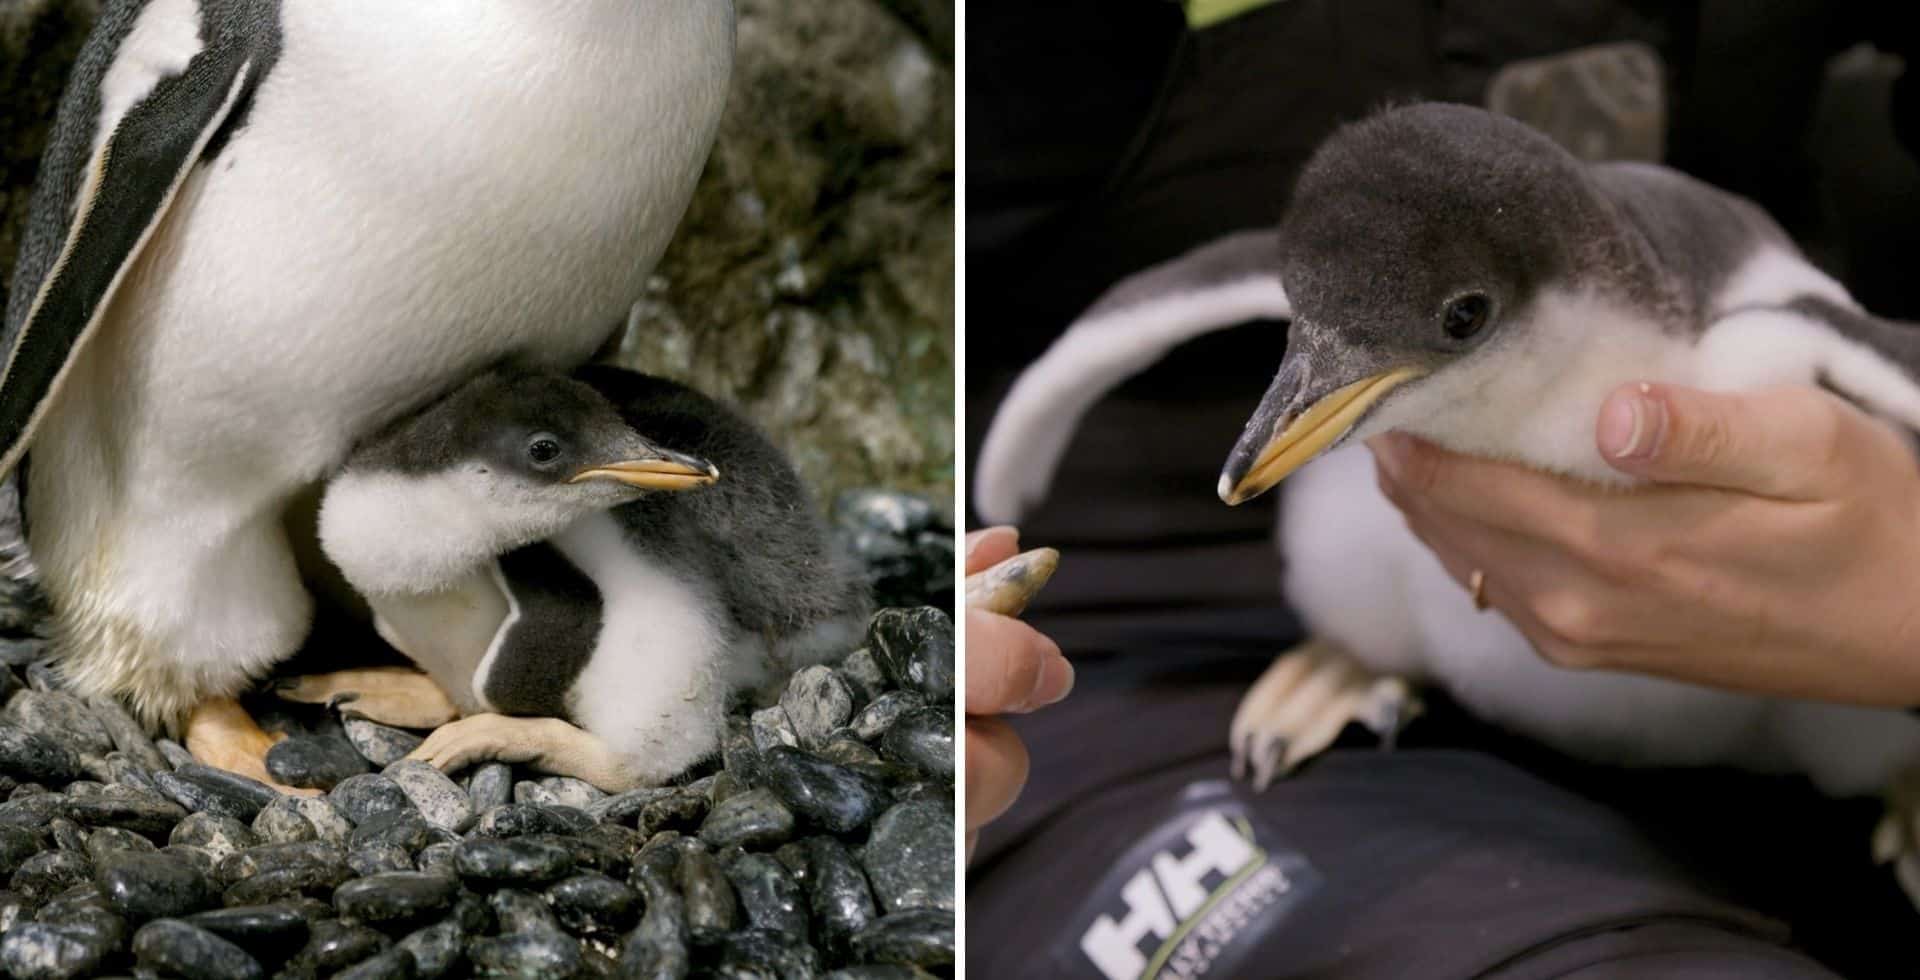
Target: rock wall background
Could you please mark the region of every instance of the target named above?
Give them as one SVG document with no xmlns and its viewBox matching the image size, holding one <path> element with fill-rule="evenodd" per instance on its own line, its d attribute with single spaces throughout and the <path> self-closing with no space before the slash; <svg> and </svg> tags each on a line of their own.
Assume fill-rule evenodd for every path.
<svg viewBox="0 0 1920 980">
<path fill-rule="evenodd" d="M 718 145 L 682 228 L 635 314 L 616 358 L 625 365 L 681 379 L 742 406 L 788 450 L 824 502 L 846 488 L 879 485 L 950 499 L 953 476 L 954 290 L 952 1 L 943 0 L 739 0 L 739 49 L 733 93 Z M 99 8 L 99 0 L 0 0 L 0 270 L 11 270 L 35 172 L 66 72 Z"/>
</svg>

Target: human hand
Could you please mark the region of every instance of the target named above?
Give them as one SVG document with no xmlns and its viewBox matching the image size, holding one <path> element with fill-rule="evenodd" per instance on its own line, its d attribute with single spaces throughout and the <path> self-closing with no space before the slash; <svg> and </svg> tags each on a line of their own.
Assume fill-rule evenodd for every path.
<svg viewBox="0 0 1920 980">
<path fill-rule="evenodd" d="M 1891 706 L 1920 705 L 1920 468 L 1909 445 L 1895 432 L 1827 392 L 1804 386 L 1726 395 L 1668 386 L 1630 385 L 1614 391 L 1602 408 L 1596 436 L 1601 455 L 1615 468 L 1651 482 L 1630 490 L 1610 489 L 1513 465 L 1463 457 L 1402 435 L 1372 441 L 1381 488 L 1458 582 L 1482 569 L 1485 595 L 1552 662 L 1569 668 L 1631 671 L 1758 693 Z"/>
<path fill-rule="evenodd" d="M 1061 701 L 1071 691 L 1075 671 L 1054 642 L 1019 620 L 970 607 L 966 612 L 966 829 L 969 860 L 980 828 L 1003 814 L 1017 798 L 1027 778 L 1029 759 L 1022 741 L 999 715 L 1026 713 Z M 1018 532 L 1010 528 L 995 528 L 968 534 L 966 545 L 966 572 L 971 575 L 1013 557 L 1018 549 Z"/>
</svg>

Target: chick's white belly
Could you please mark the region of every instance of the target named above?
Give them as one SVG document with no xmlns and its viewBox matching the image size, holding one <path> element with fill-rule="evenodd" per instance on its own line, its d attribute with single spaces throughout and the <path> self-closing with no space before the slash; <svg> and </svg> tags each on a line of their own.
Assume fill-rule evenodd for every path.
<svg viewBox="0 0 1920 980">
<path fill-rule="evenodd" d="M 1660 766 L 1730 765 L 1761 772 L 1804 771 L 1829 793 L 1871 793 L 1920 757 L 1920 723 L 1900 712 L 1773 700 L 1634 675 L 1573 671 L 1555 667 L 1537 655 L 1519 631 L 1497 613 L 1480 613 L 1377 488 L 1370 454 L 1357 444 L 1332 452 L 1289 479 L 1282 503 L 1280 550 L 1287 564 L 1283 589 L 1316 636 L 1331 641 L 1374 671 L 1402 675 L 1439 686 L 1477 716 L 1579 758 L 1609 764 Z"/>
</svg>

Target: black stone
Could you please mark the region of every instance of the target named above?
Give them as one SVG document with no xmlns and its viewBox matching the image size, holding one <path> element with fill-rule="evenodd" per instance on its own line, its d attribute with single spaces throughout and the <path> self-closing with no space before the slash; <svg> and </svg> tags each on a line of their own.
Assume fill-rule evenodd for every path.
<svg viewBox="0 0 1920 980">
<path fill-rule="evenodd" d="M 423 739 L 410 733 L 361 718 L 348 718 L 344 720 L 345 737 L 356 754 L 375 766 L 383 768 L 406 757 L 423 743 Z"/>
<path fill-rule="evenodd" d="M 668 788 L 642 788 L 608 796 L 590 805 L 586 811 L 592 818 L 601 823 L 631 824 L 635 822 L 646 806 L 657 800 L 671 795 L 676 791 Z"/>
<path fill-rule="evenodd" d="M 487 763 L 476 767 L 469 781 L 469 794 L 474 812 L 480 814 L 511 802 L 514 781 L 511 767 L 499 763 Z"/>
<path fill-rule="evenodd" d="M 498 932 L 498 920 L 488 899 L 472 892 L 463 892 L 456 902 L 452 913 L 447 917 L 447 921 L 457 924 L 466 934 L 473 935 Z"/>
<path fill-rule="evenodd" d="M 192 812 L 205 812 L 232 817 L 244 823 L 250 823 L 262 809 L 279 795 L 268 786 L 240 775 L 196 764 L 189 764 L 171 772 L 156 773 L 153 780 L 168 797 Z"/>
<path fill-rule="evenodd" d="M 619 965 L 619 976 L 637 978 L 681 978 L 688 975 L 691 965 L 688 924 L 683 900 L 666 873 L 656 867 L 644 867 L 637 861 L 636 882 L 644 894 L 645 910 L 639 926 L 629 936 L 622 949 Z"/>
<path fill-rule="evenodd" d="M 234 854 L 258 845 L 258 838 L 246 824 L 230 816 L 210 813 L 195 813 L 184 818 L 173 828 L 168 839 L 170 844 L 195 846 L 204 849 L 216 859 L 223 861 Z"/>
<path fill-rule="evenodd" d="M 171 768 L 145 729 L 118 701 L 108 698 L 91 698 L 86 703 L 93 716 L 109 734 L 118 754 L 122 754 L 147 774 Z"/>
<path fill-rule="evenodd" d="M 219 861 L 206 849 L 198 846 L 171 844 L 159 849 L 159 853 L 171 855 L 186 861 L 199 869 L 217 883 L 224 883 L 225 879 L 221 878 L 218 871 Z"/>
<path fill-rule="evenodd" d="M 363 878 L 342 884 L 333 894 L 334 906 L 341 916 L 383 928 L 414 927 L 423 924 L 451 906 L 459 892 L 458 882 L 450 877 L 412 872 L 393 872 Z"/>
<path fill-rule="evenodd" d="M 844 846 L 836 838 L 816 837 L 806 841 L 809 872 L 809 901 L 817 937 L 830 952 L 837 953 L 844 951 L 855 934 L 867 928 L 877 916 L 876 906 L 866 879 Z"/>
<path fill-rule="evenodd" d="M 47 655 L 47 640 L 37 637 L 14 638 L 10 637 L 0 637 L 0 663 L 12 667 L 22 668 L 34 662 L 45 659 Z"/>
<path fill-rule="evenodd" d="M 420 851 L 415 860 L 416 869 L 424 872 L 451 875 L 457 875 L 453 862 L 453 856 L 458 843 L 432 843 Z"/>
<path fill-rule="evenodd" d="M 862 961 L 908 965 L 932 968 L 949 966 L 955 963 L 955 934 L 953 914 L 947 911 L 933 910 L 914 910 L 894 914 L 881 918 L 853 936 L 851 946 L 854 955 Z"/>
<path fill-rule="evenodd" d="M 219 892 L 207 875 L 188 861 L 172 855 L 124 851 L 111 855 L 96 868 L 94 879 L 96 886 L 117 911 L 136 924 L 163 918 L 178 918 L 213 906 L 219 901 Z"/>
<path fill-rule="evenodd" d="M 81 778 L 85 773 L 77 754 L 61 742 L 9 723 L 0 725 L 0 772 L 17 779 L 54 784 L 63 784 Z"/>
<path fill-rule="evenodd" d="M 508 933 L 539 931 L 560 931 L 560 922 L 541 896 L 526 891 L 515 889 L 503 889 L 492 894 L 487 901 L 493 913 L 499 932 Z"/>
<path fill-rule="evenodd" d="M 379 773 L 367 773 L 348 778 L 335 785 L 328 795 L 328 799 L 357 826 L 379 813 L 412 809 L 412 803 L 396 783 Z"/>
<path fill-rule="evenodd" d="M 317 840 L 320 835 L 312 823 L 302 813 L 290 797 L 283 797 L 263 809 L 249 827 L 261 841 L 269 843 L 294 843 Z"/>
<path fill-rule="evenodd" d="M 238 882 L 262 873 L 305 868 L 318 868 L 346 873 L 345 851 L 336 845 L 321 841 L 278 844 L 263 844 L 237 851 L 223 860 L 219 868 L 219 877 L 225 882 Z"/>
<path fill-rule="evenodd" d="M 775 847 L 789 840 L 793 834 L 795 819 L 793 813 L 771 792 L 761 788 L 732 796 L 713 808 L 700 827 L 699 834 L 702 841 L 716 849 L 737 846 L 759 849 Z"/>
<path fill-rule="evenodd" d="M 388 950 L 393 944 L 385 935 L 369 927 L 336 920 L 328 920 L 312 924 L 309 942 L 296 959 L 324 971 L 334 972 L 363 961 Z"/>
<path fill-rule="evenodd" d="M 352 877 L 352 873 L 342 860 L 332 865 L 297 865 L 253 874 L 229 887 L 224 896 L 224 903 L 230 907 L 265 904 L 298 897 L 330 895 L 333 888 Z"/>
<path fill-rule="evenodd" d="M 532 804 L 508 804 L 490 810 L 483 814 L 473 830 L 473 836 L 495 838 L 508 838 L 534 834 L 580 834 L 594 827 L 593 819 L 582 811 L 575 808 Z"/>
<path fill-rule="evenodd" d="M 556 930 L 539 930 L 476 940 L 468 945 L 468 954 L 476 977 L 511 977 L 532 980 L 568 980 L 579 974 L 585 964 L 578 942 Z"/>
<path fill-rule="evenodd" d="M 875 773 L 883 770 L 884 764 L 879 754 L 863 742 L 849 736 L 833 738 L 815 753 L 822 759 L 853 770 Z"/>
<path fill-rule="evenodd" d="M 415 980 L 417 972 L 414 956 L 409 950 L 396 947 L 374 956 L 339 974 L 335 980 Z"/>
<path fill-rule="evenodd" d="M 44 837 L 38 830 L 23 826 L 0 826 L 0 875 L 10 876 L 27 859 L 39 853 L 44 848 Z"/>
<path fill-rule="evenodd" d="M 104 961 L 115 952 L 116 944 L 100 931 L 63 924 L 31 922 L 9 928 L 0 939 L 0 971 L 7 976 L 27 979 L 83 977 L 96 975 Z"/>
<path fill-rule="evenodd" d="M 696 945 L 711 945 L 717 943 L 735 928 L 737 917 L 737 902 L 731 885 L 713 857 L 703 849 L 696 846 L 684 849 L 680 857 L 675 879 L 684 900 L 689 934 Z"/>
<path fill-rule="evenodd" d="M 49 822 L 49 832 L 57 849 L 88 855 L 85 836 L 78 825 L 66 818 L 56 818 Z"/>
<path fill-rule="evenodd" d="M 812 977 L 818 974 L 820 967 L 820 955 L 800 938 L 787 933 L 760 929 L 745 929 L 728 936 L 721 948 L 719 959 L 723 975 L 743 976 Z"/>
<path fill-rule="evenodd" d="M 929 706 L 906 712 L 882 737 L 880 743 L 881 754 L 887 760 L 949 782 L 954 778 L 954 746 L 955 716 L 950 708 Z"/>
<path fill-rule="evenodd" d="M 954 908 L 953 855 L 954 810 L 936 803 L 919 802 L 898 804 L 876 820 L 862 859 L 875 896 L 885 912 L 897 912 L 917 908 L 936 908 L 951 912 Z"/>
<path fill-rule="evenodd" d="M 141 791 L 152 796 L 164 798 L 153 779 L 153 773 L 158 770 L 149 768 L 136 761 L 128 752 L 116 751 L 106 757 L 107 770 L 113 784 Z"/>
<path fill-rule="evenodd" d="M 566 876 L 577 866 L 574 856 L 566 847 L 536 839 L 475 839 L 456 845 L 453 858 L 455 872 L 470 882 L 492 885 L 541 885 Z"/>
<path fill-rule="evenodd" d="M 9 726 L 36 733 L 60 743 L 80 759 L 104 760 L 104 756 L 115 748 L 111 735 L 85 703 L 68 693 L 38 689 L 20 693 L 8 703 Z"/>
<path fill-rule="evenodd" d="M 914 691 L 889 691 L 873 700 L 852 720 L 849 727 L 858 738 L 869 741 L 881 737 L 903 714 L 925 705 L 925 698 Z"/>
<path fill-rule="evenodd" d="M 934 975 L 916 967 L 896 964 L 857 964 L 822 975 L 820 980 L 930 980 Z"/>
<path fill-rule="evenodd" d="M 82 855 L 64 851 L 44 851 L 24 860 L 10 878 L 9 888 L 31 898 L 44 900 L 74 886 L 88 881 L 92 874 L 91 863 Z"/>
<path fill-rule="evenodd" d="M 809 915 L 807 899 L 800 885 L 779 860 L 760 854 L 743 854 L 725 866 L 726 873 L 740 899 L 748 924 L 755 928 L 788 934 L 805 943 L 809 936 Z"/>
<path fill-rule="evenodd" d="M 70 800 L 64 809 L 67 815 L 78 823 L 91 827 L 115 827 L 136 833 L 155 841 L 166 840 L 173 828 L 189 814 L 184 808 L 165 798 L 140 791 L 116 787 L 97 795 Z"/>
<path fill-rule="evenodd" d="M 273 746 L 266 755 L 266 765 L 269 773 L 280 783 L 294 787 L 330 789 L 346 779 L 371 771 L 368 763 L 348 740 L 338 735 L 292 736 Z"/>
<path fill-rule="evenodd" d="M 555 915 L 565 929 L 576 934 L 587 935 L 616 935 L 633 927 L 638 920 L 640 899 L 634 889 L 604 874 L 588 873 L 564 879 L 547 889 L 545 896 Z"/>
<path fill-rule="evenodd" d="M 354 873 L 363 877 L 393 872 L 410 872 L 415 870 L 415 864 L 408 852 L 396 846 L 384 844 L 376 844 L 348 852 L 347 860 L 348 866 Z"/>
<path fill-rule="evenodd" d="M 955 656 L 953 623 L 946 613 L 937 608 L 921 607 L 907 610 L 885 609 L 874 616 L 869 626 L 868 646 L 894 686 L 900 689 L 917 691 L 933 704 L 951 703 L 955 692 Z"/>
<path fill-rule="evenodd" d="M 910 606 L 951 602 L 953 583 L 953 535 L 930 501 L 918 496 L 879 489 L 864 489 L 842 492 L 833 506 L 833 534 L 840 547 L 860 560 L 866 569 L 876 602 L 883 606 Z"/>
<path fill-rule="evenodd" d="M 579 835 L 570 837 L 538 838 L 568 847 L 573 854 L 578 867 L 598 871 L 619 878 L 625 878 L 628 874 L 632 858 L 646 840 L 638 831 L 624 826 L 601 824 Z"/>
<path fill-rule="evenodd" d="M 301 949 L 309 941 L 310 921 L 298 908 L 290 904 L 276 904 L 211 910 L 186 917 L 183 921 L 203 929 L 244 949 L 264 962 L 282 962 Z"/>
<path fill-rule="evenodd" d="M 356 850 L 379 845 L 395 846 L 409 855 L 416 853 L 431 842 L 431 827 L 420 814 L 409 806 L 409 808 L 377 812 L 358 825 L 350 838 L 352 848 Z"/>
<path fill-rule="evenodd" d="M 446 921 L 416 931 L 399 941 L 398 947 L 407 950 L 413 959 L 417 976 L 431 980 L 450 973 L 464 956 L 465 937 L 458 922 Z"/>
<path fill-rule="evenodd" d="M 889 801 L 884 785 L 867 775 L 823 760 L 793 748 L 779 747 L 762 754 L 757 768 L 761 785 L 772 790 L 793 812 L 814 826 L 833 833 L 849 833 L 868 825 Z"/>
<path fill-rule="evenodd" d="M 97 868 L 102 861 L 119 852 L 155 853 L 158 849 L 149 838 L 128 830 L 112 827 L 94 830 L 86 840 L 85 853 Z"/>
<path fill-rule="evenodd" d="M 710 802 L 704 795 L 682 790 L 656 800 L 646 805 L 641 812 L 639 826 L 643 833 L 652 834 L 666 830 L 691 831 L 699 827 L 708 814 Z"/>
<path fill-rule="evenodd" d="M 165 973 L 208 980 L 252 980 L 266 976 L 258 961 L 241 948 L 203 929 L 178 920 L 164 919 L 148 923 L 134 935 L 133 949 L 141 964 Z"/>
</svg>

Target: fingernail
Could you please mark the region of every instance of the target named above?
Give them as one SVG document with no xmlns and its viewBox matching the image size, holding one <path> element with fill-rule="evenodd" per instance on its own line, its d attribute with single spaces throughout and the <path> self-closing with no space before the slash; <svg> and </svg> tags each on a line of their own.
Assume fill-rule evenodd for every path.
<svg viewBox="0 0 1920 980">
<path fill-rule="evenodd" d="M 1050 706 L 1064 700 L 1072 691 L 1075 681 L 1075 671 L 1071 663 L 1063 655 L 1048 658 L 1041 671 L 1035 688 L 1028 702 L 1036 708 Z"/>
<path fill-rule="evenodd" d="M 1010 536 L 1012 545 L 1017 549 L 1019 534 L 1017 529 L 1005 526 L 998 526 L 972 532 L 967 535 L 966 542 L 966 557 L 970 559 L 980 545 L 992 538 L 1001 535 Z"/>
<path fill-rule="evenodd" d="M 1615 459 L 1643 459 L 1653 457 L 1665 428 L 1665 409 L 1660 400 L 1651 396 L 1651 385 L 1640 384 L 1635 391 L 1614 393 L 1603 405 L 1598 426 L 1598 443 L 1603 454 Z"/>
</svg>

